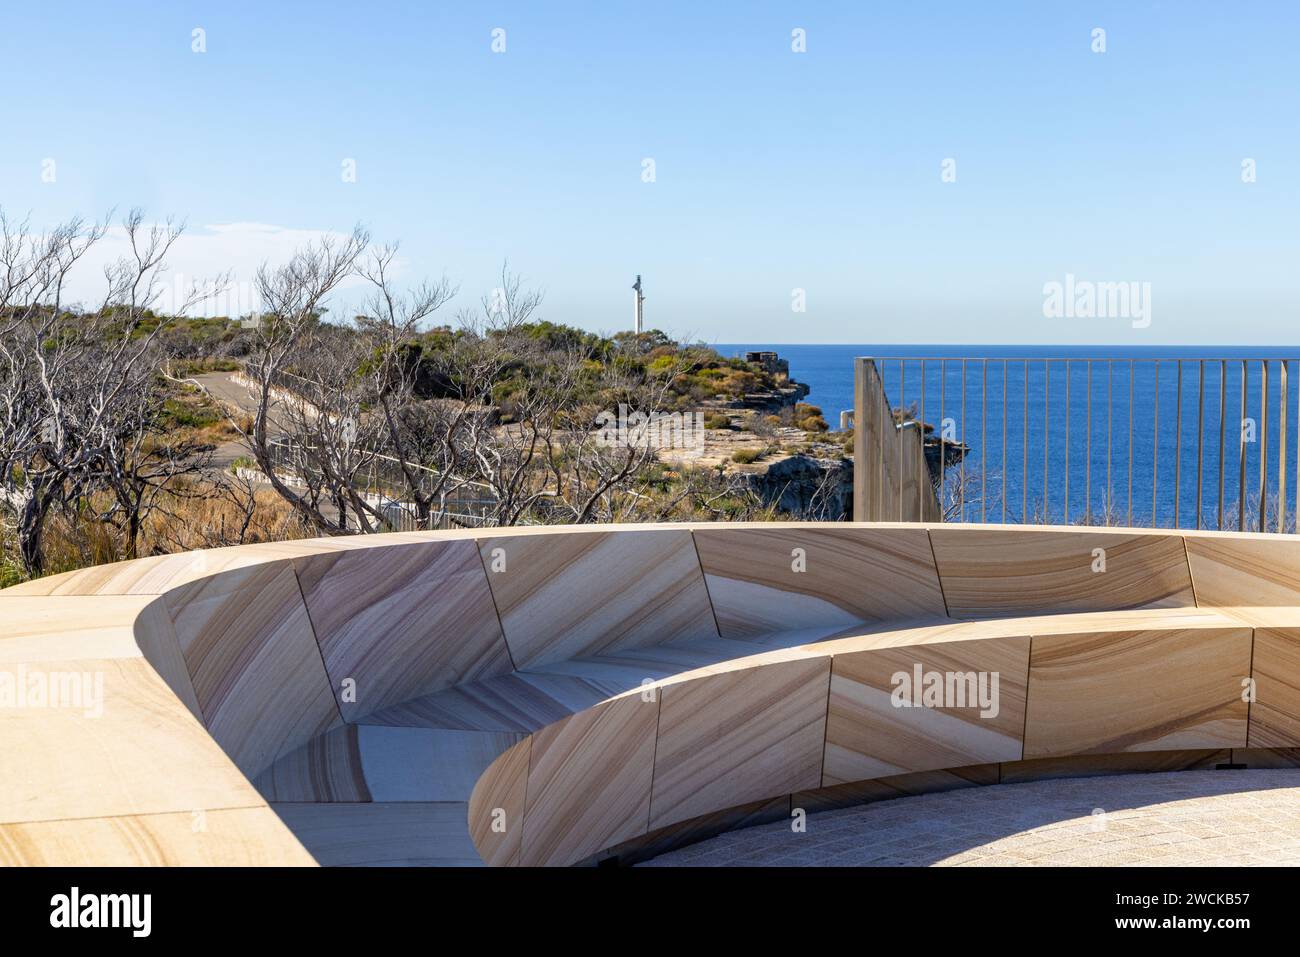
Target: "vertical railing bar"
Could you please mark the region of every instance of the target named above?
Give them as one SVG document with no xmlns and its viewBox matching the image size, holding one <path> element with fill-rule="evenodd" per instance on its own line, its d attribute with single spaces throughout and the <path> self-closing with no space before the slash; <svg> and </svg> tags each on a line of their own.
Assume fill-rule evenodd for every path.
<svg viewBox="0 0 1300 957">
<path fill-rule="evenodd" d="M 1159 406 L 1160 400 L 1159 385 L 1160 359 L 1155 359 L 1154 364 L 1154 380 L 1153 439 L 1153 466 L 1152 489 L 1152 528 L 1157 527 L 1158 502 L 1157 497 L 1158 475 L 1159 427 Z"/>
<path fill-rule="evenodd" d="M 1277 528 L 1279 535 L 1285 531 L 1286 507 L 1286 491 L 1287 479 L 1286 472 L 1288 393 L 1288 374 L 1287 363 L 1284 358 L 1279 365 L 1279 390 L 1280 394 L 1279 411 L 1278 479 L 1279 489 Z"/>
<path fill-rule="evenodd" d="M 1203 454 L 1204 408 L 1205 360 L 1201 359 L 1199 363 L 1198 392 L 1197 438 L 1196 503 L 1196 529 L 1200 530 L 1202 526 L 1202 506 Z"/>
<path fill-rule="evenodd" d="M 1177 363 L 1177 377 L 1176 384 L 1177 392 L 1175 416 L 1175 453 L 1174 514 L 1173 528 L 1181 528 L 1180 519 L 1181 454 L 1181 415 L 1183 371 L 1183 360 L 1179 359 Z"/>
<path fill-rule="evenodd" d="M 905 419 L 905 405 L 902 401 L 900 391 L 899 422 L 894 423 L 894 430 L 892 434 L 894 438 L 896 468 L 898 473 L 896 486 L 897 492 L 897 516 L 895 520 L 900 522 L 904 521 L 904 484 L 906 469 L 903 460 L 903 442 L 905 430 L 900 427 L 899 423 Z M 898 361 L 900 372 L 900 384 L 905 378 L 906 358 L 899 357 Z"/>
<path fill-rule="evenodd" d="M 1066 369 L 1065 418 L 1065 441 L 1064 480 L 1064 524 L 1069 525 L 1069 486 L 1070 472 L 1069 465 L 1070 443 L 1070 426 L 1071 368 L 1071 362 L 1067 359 L 1065 363 Z"/>
<path fill-rule="evenodd" d="M 961 371 L 961 444 L 962 450 L 959 495 L 961 521 L 965 522 L 965 490 L 966 468 L 965 464 L 966 458 L 965 452 L 966 408 L 967 374 L 967 359 L 963 357 Z"/>
<path fill-rule="evenodd" d="M 1133 480 L 1133 447 L 1134 401 L 1134 360 L 1129 358 L 1128 418 L 1127 487 L 1127 513 L 1126 524 L 1132 528 Z"/>
<path fill-rule="evenodd" d="M 1267 504 L 1266 499 L 1268 436 L 1267 432 L 1268 416 L 1269 362 L 1264 358 L 1261 362 L 1262 377 L 1261 382 L 1261 413 L 1258 434 L 1260 449 L 1259 484 L 1260 512 L 1258 529 L 1262 534 L 1266 529 Z"/>
<path fill-rule="evenodd" d="M 1113 504 L 1112 451 L 1113 416 L 1113 359 L 1108 359 L 1107 400 L 1107 445 L 1106 488 L 1104 506 L 1108 514 Z M 1109 522 L 1109 514 L 1106 521 Z"/>
<path fill-rule="evenodd" d="M 1084 522 L 1091 525 L 1093 520 L 1091 510 L 1091 464 L 1092 442 L 1092 378 L 1093 362 L 1090 358 L 1086 363 L 1086 426 L 1085 457 L 1085 505 Z"/>
<path fill-rule="evenodd" d="M 920 390 L 920 415 L 919 436 L 921 452 L 921 464 L 925 467 L 925 431 L 926 417 L 925 413 L 927 384 L 926 375 L 926 360 L 922 357 L 920 364 L 921 385 Z M 918 522 L 924 521 L 925 517 L 922 503 L 924 499 L 923 487 L 918 477 L 917 511 L 917 518 Z"/>
<path fill-rule="evenodd" d="M 939 494 L 940 522 L 944 517 L 944 497 L 946 490 L 946 447 L 947 443 L 945 418 L 946 380 L 946 359 L 940 359 L 941 366 L 940 383 L 940 419 L 939 423 L 940 435 L 940 473 Z"/>
<path fill-rule="evenodd" d="M 1028 426 L 1029 404 L 1028 400 L 1029 390 L 1029 361 L 1027 357 L 1024 361 L 1024 389 L 1023 394 L 1024 406 L 1022 420 L 1022 524 L 1027 524 L 1028 478 Z"/>
<path fill-rule="evenodd" d="M 1295 513 L 1297 527 L 1296 531 L 1300 533 L 1300 383 L 1298 383 L 1297 392 L 1297 399 L 1298 403 L 1296 420 L 1298 425 L 1297 444 L 1296 469 L 1297 473 L 1295 486 L 1296 488 Z"/>
<path fill-rule="evenodd" d="M 905 430 L 899 427 L 896 422 L 895 431 L 897 435 L 896 448 L 897 452 L 896 459 L 898 466 L 898 518 L 900 522 L 906 521 L 904 512 L 905 508 L 904 482 L 907 469 L 903 460 L 903 451 L 905 444 Z M 900 418 L 906 422 L 906 394 L 905 390 L 906 370 L 906 358 L 900 358 Z"/>
<path fill-rule="evenodd" d="M 1239 456 L 1238 521 L 1238 531 L 1244 531 L 1245 527 L 1244 492 L 1246 481 L 1246 432 L 1245 428 L 1248 385 L 1248 360 L 1242 358 L 1241 363 L 1240 390 Z"/>
<path fill-rule="evenodd" d="M 1061 524 L 1070 525 L 1070 360 L 1066 358 L 1065 363 L 1065 521 Z"/>
<path fill-rule="evenodd" d="M 1226 359 L 1220 359 L 1220 394 L 1219 405 L 1220 419 L 1218 463 L 1217 529 L 1222 531 L 1223 525 L 1225 481 L 1225 460 L 1226 414 Z"/>
<path fill-rule="evenodd" d="M 1002 382 L 1003 388 L 1001 417 L 1002 423 L 1002 473 L 1000 485 L 1001 495 L 1001 523 L 1006 524 L 1007 492 L 1007 430 L 1006 426 L 1007 414 L 1007 360 L 1004 358 L 1002 366 Z"/>
<path fill-rule="evenodd" d="M 882 392 L 885 398 L 885 420 L 881 424 L 879 439 L 880 446 L 879 465 L 880 472 L 878 485 L 879 493 L 879 506 L 876 513 L 879 517 L 873 520 L 883 521 L 887 513 L 887 493 L 888 481 L 885 448 L 885 438 L 888 433 L 887 429 L 892 423 L 893 418 L 891 405 L 888 401 L 885 389 L 887 363 L 882 357 L 879 361 L 879 375 Z"/>
<path fill-rule="evenodd" d="M 1044 522 L 1050 524 L 1049 489 L 1049 452 L 1050 430 L 1050 359 L 1044 359 L 1044 405 L 1043 456 L 1043 512 L 1042 517 Z"/>
<path fill-rule="evenodd" d="M 981 405 L 981 481 L 980 504 L 981 524 L 987 521 L 987 494 L 988 490 L 987 479 L 988 448 L 987 437 L 987 383 L 988 361 L 985 357 L 982 362 L 981 383 L 982 394 Z"/>
</svg>

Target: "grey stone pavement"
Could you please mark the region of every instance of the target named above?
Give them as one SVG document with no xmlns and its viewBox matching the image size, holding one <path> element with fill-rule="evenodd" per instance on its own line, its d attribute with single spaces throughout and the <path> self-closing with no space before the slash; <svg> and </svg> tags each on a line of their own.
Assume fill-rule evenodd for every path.
<svg viewBox="0 0 1300 957">
<path fill-rule="evenodd" d="M 908 797 L 851 808 L 808 815 L 806 833 L 794 833 L 790 823 L 779 822 L 728 833 L 649 860 L 640 866 L 1223 866 L 1300 865 L 1300 769 L 1191 771 L 1061 779 L 979 787 Z"/>
</svg>

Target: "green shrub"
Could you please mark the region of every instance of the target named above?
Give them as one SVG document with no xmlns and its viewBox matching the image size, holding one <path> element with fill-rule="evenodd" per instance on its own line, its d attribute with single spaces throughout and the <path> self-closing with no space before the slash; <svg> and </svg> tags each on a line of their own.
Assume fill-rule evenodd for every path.
<svg viewBox="0 0 1300 957">
<path fill-rule="evenodd" d="M 794 408 L 793 417 L 796 426 L 804 431 L 817 432 L 824 432 L 829 431 L 829 427 L 824 418 L 821 408 L 807 403 L 797 403 Z"/>
<path fill-rule="evenodd" d="M 705 419 L 705 429 L 728 429 L 731 425 L 731 421 L 730 417 L 722 413 L 709 413 Z"/>
<path fill-rule="evenodd" d="M 757 391 L 761 388 L 762 382 L 758 375 L 747 371 L 734 371 L 721 380 L 720 387 L 726 394 L 740 398 L 749 393 Z"/>
<path fill-rule="evenodd" d="M 219 411 L 209 406 L 196 406 L 174 399 L 167 399 L 164 403 L 164 413 L 170 424 L 174 427 L 186 427 L 199 428 L 211 425 L 221 421 L 223 417 Z"/>
<path fill-rule="evenodd" d="M 22 568 L 18 563 L 8 560 L 0 560 L 0 588 L 6 588 L 24 581 L 26 577 Z"/>
<path fill-rule="evenodd" d="M 760 458 L 763 453 L 763 449 L 749 448 L 735 450 L 731 457 L 734 462 L 741 464 L 751 464 Z"/>
</svg>

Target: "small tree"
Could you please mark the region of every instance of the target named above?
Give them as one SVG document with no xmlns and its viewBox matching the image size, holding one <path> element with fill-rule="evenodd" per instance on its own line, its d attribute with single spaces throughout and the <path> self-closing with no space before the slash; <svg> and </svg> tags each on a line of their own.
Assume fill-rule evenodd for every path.
<svg viewBox="0 0 1300 957">
<path fill-rule="evenodd" d="M 165 257 L 183 230 L 171 222 L 147 228 L 140 210 L 133 210 L 119 226 L 128 253 L 105 268 L 106 290 L 93 309 L 75 308 L 65 301 L 70 273 L 109 230 L 108 221 L 90 224 L 75 218 L 44 233 L 33 233 L 28 222 L 13 224 L 0 211 L 0 487 L 12 513 L 22 564 L 31 576 L 44 571 L 43 531 L 52 509 L 75 506 L 82 496 L 102 487 L 114 491 L 129 526 L 136 526 L 146 501 L 145 487 L 157 487 L 180 462 L 178 455 L 143 454 L 142 436 L 153 428 L 151 396 L 156 395 L 157 339 L 164 326 L 152 313 L 164 291 Z M 172 310 L 182 314 L 205 297 L 195 286 Z"/>
</svg>

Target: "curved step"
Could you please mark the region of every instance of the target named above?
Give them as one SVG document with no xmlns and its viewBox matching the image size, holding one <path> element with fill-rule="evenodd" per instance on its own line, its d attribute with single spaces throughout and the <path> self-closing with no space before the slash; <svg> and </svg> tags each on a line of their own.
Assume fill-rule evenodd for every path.
<svg viewBox="0 0 1300 957">
<path fill-rule="evenodd" d="M 873 792 L 871 782 L 984 775 L 1037 762 L 1101 760 L 1148 753 L 1214 756 L 1235 749 L 1300 749 L 1300 539 L 1290 536 L 1101 529 L 785 523 L 744 525 L 596 526 L 416 533 L 280 543 L 151 558 L 45 578 L 0 592 L 0 698 L 21 679 L 87 705 L 0 707 L 0 843 L 15 861 L 51 863 L 428 863 L 573 864 L 625 844 L 809 796 Z"/>
</svg>

